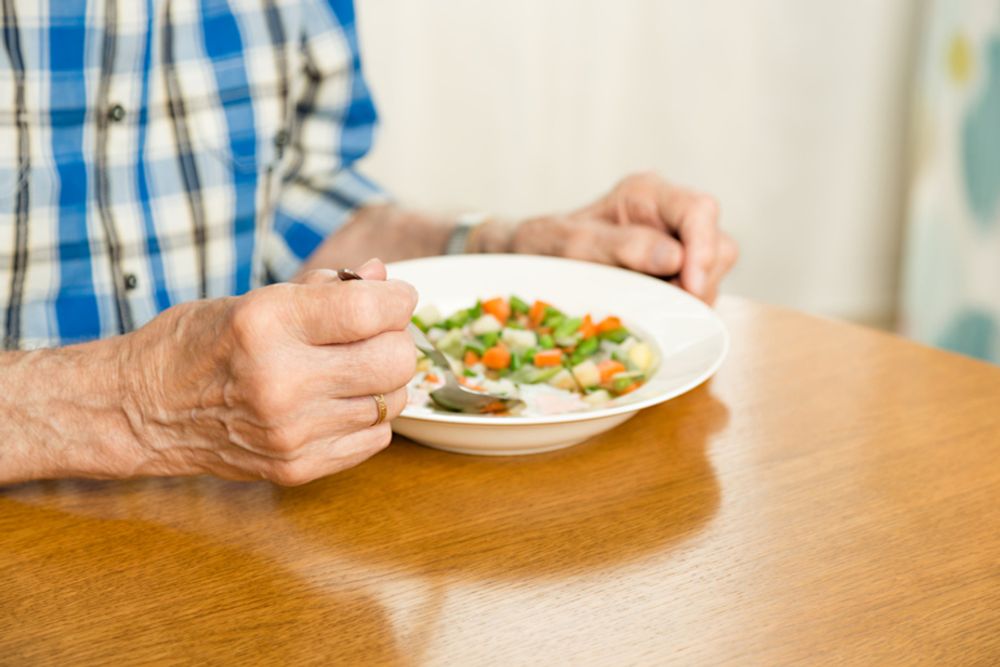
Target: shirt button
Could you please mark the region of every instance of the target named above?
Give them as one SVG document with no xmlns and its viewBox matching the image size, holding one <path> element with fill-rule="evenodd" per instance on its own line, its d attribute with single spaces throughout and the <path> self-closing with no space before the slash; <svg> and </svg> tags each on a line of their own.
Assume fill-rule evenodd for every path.
<svg viewBox="0 0 1000 667">
<path fill-rule="evenodd" d="M 138 279 L 136 275 L 132 273 L 124 274 L 124 284 L 126 289 L 130 291 L 136 288 L 138 284 Z"/>
<path fill-rule="evenodd" d="M 120 104 L 113 104 L 108 111 L 108 117 L 111 121 L 116 122 L 120 122 L 125 118 L 126 112 L 125 108 Z"/>
<path fill-rule="evenodd" d="M 283 157 L 285 148 L 288 143 L 290 138 L 287 130 L 283 129 L 277 132 L 274 138 L 274 144 L 276 148 L 276 153 L 278 160 Z"/>
</svg>

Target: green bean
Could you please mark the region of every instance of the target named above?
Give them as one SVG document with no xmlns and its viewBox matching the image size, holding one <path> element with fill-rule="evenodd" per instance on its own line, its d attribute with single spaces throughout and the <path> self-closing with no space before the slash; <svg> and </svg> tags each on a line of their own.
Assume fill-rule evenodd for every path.
<svg viewBox="0 0 1000 667">
<path fill-rule="evenodd" d="M 510 298 L 510 307 L 512 312 L 520 314 L 527 314 L 531 308 L 528 303 L 516 296 L 512 295 Z"/>
</svg>

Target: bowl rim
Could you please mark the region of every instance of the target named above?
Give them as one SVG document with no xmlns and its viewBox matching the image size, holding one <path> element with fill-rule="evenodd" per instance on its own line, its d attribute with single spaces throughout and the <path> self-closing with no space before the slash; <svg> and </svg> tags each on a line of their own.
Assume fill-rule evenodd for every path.
<svg viewBox="0 0 1000 667">
<path fill-rule="evenodd" d="M 490 254 L 476 256 L 480 261 L 514 257 L 524 260 L 533 260 L 545 263 L 558 263 L 592 267 L 628 274 L 630 279 L 646 280 L 658 289 L 672 290 L 684 300 L 694 304 L 712 319 L 717 326 L 722 340 L 721 352 L 709 368 L 690 381 L 667 392 L 655 395 L 638 401 L 583 411 L 541 416 L 507 416 L 503 417 L 437 412 L 406 414 L 411 409 L 408 405 L 395 420 L 412 420 L 441 423 L 505 427 L 556 424 L 594 420 L 638 411 L 670 400 L 699 386 L 715 375 L 728 356 L 730 348 L 730 336 L 725 324 L 714 309 L 687 292 L 671 284 L 650 276 L 618 267 L 556 257 L 528 255 Z M 468 255 L 448 255 L 407 260 L 387 264 L 387 269 L 390 274 L 394 268 L 447 261 L 454 259 L 471 257 Z"/>
</svg>

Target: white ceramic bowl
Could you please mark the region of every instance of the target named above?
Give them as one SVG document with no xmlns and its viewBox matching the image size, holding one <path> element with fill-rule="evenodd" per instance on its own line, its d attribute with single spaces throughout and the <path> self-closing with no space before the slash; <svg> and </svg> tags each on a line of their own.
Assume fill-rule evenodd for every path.
<svg viewBox="0 0 1000 667">
<path fill-rule="evenodd" d="M 388 265 L 389 277 L 411 282 L 420 292 L 420 305 L 433 304 L 446 314 L 474 303 L 476 299 L 515 294 L 527 300 L 541 299 L 571 314 L 591 313 L 597 319 L 612 313 L 657 348 L 660 363 L 652 376 L 640 389 L 616 400 L 606 407 L 588 411 L 537 417 L 496 417 L 424 411 L 408 407 L 392 424 L 395 432 L 428 446 L 464 454 L 515 455 L 542 452 L 571 446 L 621 424 L 642 409 L 681 395 L 713 376 L 728 351 L 728 334 L 714 311 L 689 294 L 659 279 L 608 266 L 557 258 L 517 255 L 458 255 L 400 262 Z"/>
</svg>

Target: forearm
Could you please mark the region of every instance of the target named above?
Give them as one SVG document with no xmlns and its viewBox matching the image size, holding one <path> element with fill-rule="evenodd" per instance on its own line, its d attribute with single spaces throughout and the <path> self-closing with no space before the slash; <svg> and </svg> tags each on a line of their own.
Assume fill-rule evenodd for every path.
<svg viewBox="0 0 1000 667">
<path fill-rule="evenodd" d="M 320 268 L 356 266 L 374 256 L 388 262 L 443 254 L 456 225 L 456 217 L 431 214 L 409 210 L 393 205 L 379 205 L 360 208 L 347 224 L 329 237 L 309 258 L 302 268 L 303 272 Z M 471 253 L 488 252 L 511 252 L 511 225 L 500 220 L 490 219 L 477 227 L 469 236 L 466 251 Z"/>
<path fill-rule="evenodd" d="M 131 477 L 141 464 L 140 450 L 122 406 L 125 396 L 121 339 L 110 339 L 58 349 L 0 353 L 0 484 L 57 477 Z"/>
</svg>

